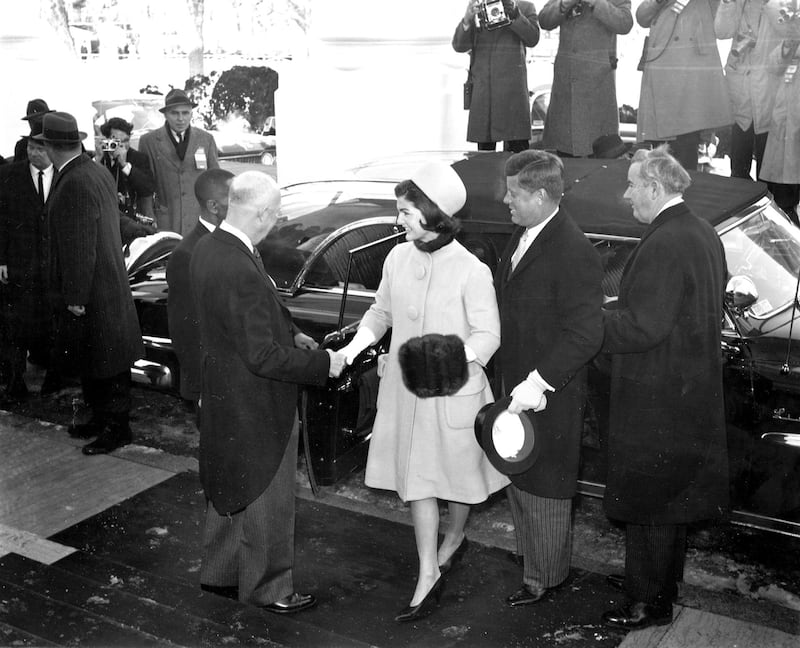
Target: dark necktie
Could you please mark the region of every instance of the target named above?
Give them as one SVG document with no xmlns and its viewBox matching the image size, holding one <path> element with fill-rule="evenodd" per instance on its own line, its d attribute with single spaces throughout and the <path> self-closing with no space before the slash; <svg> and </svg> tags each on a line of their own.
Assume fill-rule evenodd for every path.
<svg viewBox="0 0 800 648">
<path fill-rule="evenodd" d="M 40 170 L 38 173 L 38 191 L 40 199 L 43 205 L 45 202 L 44 188 L 43 177 L 43 171 Z"/>
</svg>

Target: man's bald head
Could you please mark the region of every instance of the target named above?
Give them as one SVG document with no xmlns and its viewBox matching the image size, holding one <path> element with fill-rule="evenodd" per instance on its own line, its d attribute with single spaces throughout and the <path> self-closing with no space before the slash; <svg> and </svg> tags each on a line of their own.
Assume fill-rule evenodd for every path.
<svg viewBox="0 0 800 648">
<path fill-rule="evenodd" d="M 264 238 L 272 228 L 277 220 L 280 206 L 280 192 L 278 186 L 270 176 L 258 171 L 247 171 L 235 177 L 231 182 L 228 200 L 227 221 L 244 232 L 251 240 L 255 244 Z"/>
</svg>

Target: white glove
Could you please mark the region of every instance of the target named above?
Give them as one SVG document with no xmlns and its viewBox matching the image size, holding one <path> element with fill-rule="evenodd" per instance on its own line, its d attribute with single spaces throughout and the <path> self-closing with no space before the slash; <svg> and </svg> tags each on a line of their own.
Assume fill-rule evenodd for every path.
<svg viewBox="0 0 800 648">
<path fill-rule="evenodd" d="M 357 331 L 352 340 L 345 346 L 337 351 L 345 356 L 347 365 L 351 365 L 357 356 L 364 350 L 376 342 L 375 334 L 369 328 L 362 326 Z"/>
<path fill-rule="evenodd" d="M 530 378 L 528 378 L 517 385 L 511 392 L 512 401 L 508 407 L 508 412 L 514 414 L 518 414 L 525 410 L 533 409 L 536 412 L 544 410 L 547 404 L 547 400 L 545 394 L 545 390 Z"/>
</svg>

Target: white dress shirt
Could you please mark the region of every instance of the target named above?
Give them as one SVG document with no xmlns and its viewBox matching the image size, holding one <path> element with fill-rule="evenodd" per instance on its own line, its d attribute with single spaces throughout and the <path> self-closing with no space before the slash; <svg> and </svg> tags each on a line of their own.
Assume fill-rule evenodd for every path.
<svg viewBox="0 0 800 648">
<path fill-rule="evenodd" d="M 42 170 L 44 175 L 42 175 L 44 195 L 42 197 L 42 202 L 46 201 L 50 191 L 54 174 L 54 168 L 52 164 Z M 40 169 L 29 163 L 29 168 L 34 186 L 38 192 L 38 181 Z"/>
</svg>

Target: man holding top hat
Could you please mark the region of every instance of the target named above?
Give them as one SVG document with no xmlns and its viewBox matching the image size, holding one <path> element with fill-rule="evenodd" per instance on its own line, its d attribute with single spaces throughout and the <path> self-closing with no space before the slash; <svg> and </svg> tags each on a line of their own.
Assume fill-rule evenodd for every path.
<svg viewBox="0 0 800 648">
<path fill-rule="evenodd" d="M 529 150 L 510 156 L 505 165 L 507 191 L 503 201 L 509 206 L 512 222 L 518 226 L 502 256 L 495 278 L 501 325 L 501 346 L 496 359 L 500 389 L 511 396 L 507 412 L 529 417 L 535 430 L 539 458 L 525 471 L 513 474 L 507 492 L 515 526 L 518 556 L 524 564 L 523 584 L 505 600 L 513 608 L 536 603 L 568 577 L 571 552 L 571 508 L 576 489 L 586 387 L 586 365 L 598 351 L 602 342 L 602 270 L 600 258 L 581 230 L 559 205 L 563 192 L 563 165 L 559 157 L 543 151 Z"/>
<path fill-rule="evenodd" d="M 132 441 L 129 423 L 130 399 L 130 365 L 144 354 L 139 326 L 123 260 L 116 187 L 110 174 L 81 151 L 81 143 L 87 134 L 79 131 L 74 116 L 63 112 L 54 112 L 44 116 L 42 133 L 32 138 L 43 143 L 56 169 L 56 176 L 51 188 L 48 207 L 50 290 L 55 309 L 56 327 L 56 353 L 61 352 L 60 359 L 68 358 L 71 370 L 80 376 L 84 400 L 93 411 L 89 423 L 70 425 L 69 435 L 79 438 L 98 437 L 83 448 L 83 453 L 90 455 L 107 453 Z"/>
<path fill-rule="evenodd" d="M 148 156 L 156 183 L 155 213 L 158 229 L 172 231 L 182 234 L 190 233 L 197 223 L 200 206 L 194 194 L 194 186 L 198 177 L 204 170 L 219 168 L 218 153 L 213 136 L 199 128 L 191 126 L 192 110 L 196 106 L 182 89 L 173 89 L 166 95 L 164 107 L 159 110 L 165 115 L 165 126 L 143 135 L 139 144 L 139 151 Z"/>
</svg>

